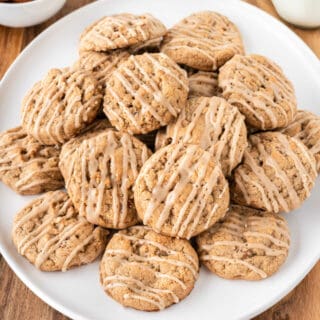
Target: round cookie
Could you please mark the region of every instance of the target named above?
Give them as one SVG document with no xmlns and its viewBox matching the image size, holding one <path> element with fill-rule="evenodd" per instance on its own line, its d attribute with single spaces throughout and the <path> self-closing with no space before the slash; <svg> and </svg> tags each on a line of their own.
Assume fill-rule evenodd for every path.
<svg viewBox="0 0 320 320">
<path fill-rule="evenodd" d="M 139 221 L 134 204 L 132 187 L 144 162 L 147 160 L 151 153 L 143 143 L 137 139 L 124 132 L 117 132 L 112 129 L 106 129 L 101 133 L 90 138 L 82 141 L 73 157 L 72 170 L 68 170 L 68 175 L 66 183 L 67 190 L 72 200 L 80 215 L 85 217 L 90 222 L 103 227 L 121 229 L 135 224 Z"/>
<path fill-rule="evenodd" d="M 189 76 L 189 96 L 192 97 L 203 96 L 208 97 L 221 95 L 220 94 L 221 91 L 218 85 L 218 73 L 214 72 L 199 71 Z"/>
<path fill-rule="evenodd" d="M 80 52 L 78 61 L 75 64 L 75 68 L 81 68 L 89 72 L 91 72 L 101 86 L 105 87 L 106 82 L 110 76 L 113 71 L 124 61 L 130 57 L 130 53 L 124 50 L 115 50 L 110 52 L 104 52 L 86 51 Z"/>
<path fill-rule="evenodd" d="M 224 221 L 218 223 L 210 229 L 198 236 L 196 240 L 198 247 L 199 259 L 210 271 L 221 277 L 229 279 L 260 280 L 269 277 L 277 271 L 285 261 L 287 257 L 290 243 L 290 237 L 287 222 L 279 215 L 241 206 L 232 205 Z"/>
<path fill-rule="evenodd" d="M 286 77 L 280 67 L 270 60 L 263 56 L 254 54 L 245 56 L 236 55 L 221 68 L 218 79 L 219 85 L 222 89 L 222 96 L 231 104 L 239 108 L 240 112 L 245 115 L 247 124 L 251 127 L 260 130 L 267 130 L 285 127 L 293 120 L 296 112 L 296 100 L 293 85 Z"/>
<path fill-rule="evenodd" d="M 125 13 L 119 14 L 104 17 L 95 22 L 85 29 L 80 38 L 80 51 L 107 51 L 141 44 L 153 39 L 156 39 L 164 35 L 166 31 L 166 27 L 157 19 L 150 14 L 136 15 Z"/>
<path fill-rule="evenodd" d="M 152 227 L 155 231 L 169 236 L 189 239 L 212 226 L 217 221 L 224 216 L 229 204 L 229 189 L 228 184 L 222 173 L 220 165 L 213 160 L 210 154 L 199 147 L 195 145 L 185 145 L 181 143 L 170 145 L 160 149 L 146 161 L 141 170 L 134 186 L 134 199 L 137 211 L 144 224 Z"/>
<path fill-rule="evenodd" d="M 142 55 L 132 56 L 126 61 L 120 65 L 118 69 L 114 71 L 107 82 L 104 104 L 104 111 L 111 123 L 119 130 L 124 130 L 134 134 L 142 134 L 147 133 L 167 124 L 176 117 L 184 106 L 188 95 L 188 80 L 185 71 L 180 68 L 172 59 L 162 53 L 154 54 L 146 53 Z"/>
<path fill-rule="evenodd" d="M 181 112 L 176 121 L 171 123 L 166 127 L 166 131 L 159 131 L 156 141 L 156 149 L 168 144 L 180 141 L 200 146 L 203 150 L 208 151 L 215 159 L 221 163 L 222 170 L 225 175 L 230 175 L 232 170 L 241 162 L 244 151 L 247 146 L 247 133 L 243 115 L 239 112 L 237 108 L 232 106 L 223 99 L 218 97 L 198 97 L 194 98 L 190 98 L 186 106 Z"/>
<path fill-rule="evenodd" d="M 69 177 L 73 170 L 74 160 L 74 155 L 78 147 L 80 146 L 81 142 L 89 138 L 97 135 L 106 129 L 112 128 L 110 122 L 106 119 L 97 120 L 87 127 L 85 129 L 82 133 L 74 138 L 70 139 L 69 141 L 62 145 L 61 151 L 59 159 L 59 167 L 63 176 L 65 181 L 69 181 Z"/>
<path fill-rule="evenodd" d="M 58 166 L 60 150 L 58 146 L 46 146 L 42 145 L 31 136 L 27 134 L 23 128 L 19 126 L 8 130 L 0 134 L 0 179 L 7 185 L 19 194 L 26 195 L 31 195 L 40 193 L 46 191 L 58 189 L 64 187 L 64 181 Z"/>
<path fill-rule="evenodd" d="M 305 199 L 309 196 L 317 175 L 315 159 L 305 145 L 297 139 L 290 137 L 279 132 L 267 132 L 256 134 L 249 136 L 249 146 L 245 152 L 242 164 L 235 169 L 230 193 L 233 197 L 234 202 L 240 204 L 276 213 L 284 211 L 289 212 L 299 207 Z"/>
<path fill-rule="evenodd" d="M 185 18 L 170 29 L 168 31 L 164 38 L 161 51 L 165 53 L 178 63 L 186 65 L 195 69 L 206 71 L 216 70 L 222 65 L 236 54 L 243 54 L 244 52 L 241 36 L 236 26 L 226 17 L 218 13 L 210 11 L 203 11 L 191 15 Z"/>
<path fill-rule="evenodd" d="M 19 212 L 15 217 L 13 225 L 12 236 L 14 244 L 20 254 L 24 256 L 39 269 L 43 271 L 65 271 L 71 268 L 89 263 L 95 260 L 103 251 L 106 244 L 108 231 L 100 227 L 96 227 L 79 216 L 67 194 L 60 190 L 58 191 L 51 191 L 32 201 Z"/>
<path fill-rule="evenodd" d="M 316 160 L 317 166 L 317 171 L 320 172 L 320 117 L 308 111 L 303 110 L 299 110 L 296 115 L 294 121 L 281 131 L 283 133 L 296 138 L 300 140 L 307 146 L 309 150 L 314 156 Z"/>
<path fill-rule="evenodd" d="M 79 133 L 89 124 L 95 119 L 99 111 L 102 98 L 101 90 L 101 86 L 98 86 L 96 81 L 88 72 L 78 69 L 63 68 L 65 69 L 51 69 L 42 81 L 37 82 L 27 94 L 23 100 L 22 107 L 22 125 L 26 132 L 43 144 L 49 145 L 62 144 Z"/>
<path fill-rule="evenodd" d="M 147 227 L 141 226 L 136 226 L 114 234 L 107 247 L 100 265 L 100 281 L 106 293 L 124 306 L 146 311 L 157 311 L 165 308 L 184 299 L 190 293 L 193 288 L 199 272 L 199 264 L 197 255 L 190 243 L 186 240 L 173 238 L 159 234 Z"/>
</svg>

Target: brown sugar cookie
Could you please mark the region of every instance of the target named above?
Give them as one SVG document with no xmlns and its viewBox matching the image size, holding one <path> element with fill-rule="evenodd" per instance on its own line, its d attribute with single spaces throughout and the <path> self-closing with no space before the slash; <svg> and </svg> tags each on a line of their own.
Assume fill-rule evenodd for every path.
<svg viewBox="0 0 320 320">
<path fill-rule="evenodd" d="M 218 85 L 218 73 L 214 72 L 199 71 L 189 76 L 189 96 L 192 97 L 202 96 L 209 97 L 216 96 L 220 95 L 221 91 L 221 90 Z"/>
<path fill-rule="evenodd" d="M 49 192 L 38 198 L 32 201 L 17 214 L 14 220 L 12 235 L 14 244 L 20 254 L 24 256 L 39 269 L 43 271 L 65 271 L 71 268 L 89 263 L 95 260 L 103 251 L 106 244 L 108 231 L 100 227 L 96 227 L 79 216 L 67 194 L 59 190 Z"/>
<path fill-rule="evenodd" d="M 59 161 L 59 167 L 61 171 L 65 181 L 69 181 L 69 177 L 73 170 L 74 159 L 73 156 L 80 145 L 82 141 L 89 138 L 97 135 L 106 129 L 112 128 L 110 122 L 106 119 L 99 119 L 94 122 L 90 125 L 79 135 L 69 140 L 69 141 L 62 145 Z"/>
<path fill-rule="evenodd" d="M 178 63 L 186 65 L 195 69 L 206 71 L 216 70 L 222 65 L 236 54 L 243 54 L 244 52 L 241 36 L 236 26 L 226 17 L 218 13 L 210 11 L 203 11 L 191 15 L 185 18 L 170 29 L 168 31 L 164 38 L 161 51 L 165 53 Z"/>
<path fill-rule="evenodd" d="M 188 95 L 188 83 L 186 72 L 180 68 L 174 61 L 164 54 L 160 53 L 152 54 L 146 53 L 142 55 L 132 56 L 126 61 L 120 65 L 118 69 L 114 71 L 107 82 L 106 91 L 104 101 L 104 111 L 111 123 L 119 130 L 124 130 L 134 134 L 140 134 L 147 133 L 167 124 L 176 117 L 184 106 Z"/>
<path fill-rule="evenodd" d="M 232 205 L 225 219 L 214 226 L 197 237 L 196 241 L 198 246 L 199 259 L 210 271 L 221 277 L 229 279 L 259 280 L 269 277 L 277 271 L 285 261 L 287 257 L 290 243 L 290 237 L 287 222 L 279 215 L 246 207 Z"/>
<path fill-rule="evenodd" d="M 75 68 L 81 68 L 87 71 L 92 73 L 92 74 L 96 79 L 100 85 L 104 87 L 106 82 L 110 76 L 113 71 L 124 61 L 130 57 L 130 53 L 124 50 L 115 50 L 108 52 L 104 52 L 86 51 L 80 52 L 78 61 L 74 64 Z"/>
<path fill-rule="evenodd" d="M 170 236 L 189 239 L 212 226 L 217 221 L 224 216 L 229 204 L 229 191 L 228 184 L 222 173 L 220 165 L 213 160 L 210 154 L 199 147 L 195 145 L 185 145 L 181 143 L 170 145 L 160 149 L 146 161 L 139 174 L 134 187 L 134 199 L 137 211 L 144 224 L 150 226 L 157 232 Z"/>
<path fill-rule="evenodd" d="M 268 130 L 277 128 L 286 127 L 294 118 L 296 111 L 296 100 L 293 85 L 286 77 L 281 68 L 269 59 L 263 56 L 253 54 L 245 56 L 236 55 L 220 69 L 219 78 L 219 85 L 222 89 L 222 96 L 231 104 L 239 108 L 240 112 L 245 115 L 247 124 L 251 127 L 260 130 Z"/>
<path fill-rule="evenodd" d="M 136 15 L 127 13 L 118 14 L 104 17 L 95 22 L 85 29 L 80 38 L 80 50 L 91 51 L 107 51 L 141 44 L 153 39 L 156 39 L 164 35 L 166 31 L 166 27 L 157 19 L 150 14 Z"/>
<path fill-rule="evenodd" d="M 314 156 L 316 160 L 317 164 L 317 171 L 320 172 L 320 116 L 316 115 L 311 112 L 303 110 L 298 110 L 296 115 L 294 121 L 281 131 L 283 133 L 296 138 L 300 140 L 307 146 L 309 150 Z"/>
<path fill-rule="evenodd" d="M 22 104 L 22 125 L 26 132 L 43 144 L 49 145 L 62 144 L 79 133 L 89 124 L 95 119 L 99 111 L 102 99 L 101 88 L 90 74 L 83 70 L 66 68 L 64 69 L 51 69 L 43 79 L 35 84 L 25 97 Z"/>
<path fill-rule="evenodd" d="M 230 175 L 232 170 L 241 162 L 244 151 L 247 146 L 247 133 L 243 115 L 234 107 L 221 98 L 217 97 L 198 97 L 194 98 L 190 98 L 186 106 L 181 112 L 178 118 L 167 126 L 165 131 L 160 131 L 157 136 L 156 145 L 157 149 L 171 143 L 175 143 L 179 141 L 197 145 L 212 155 L 214 159 L 221 163 L 222 170 L 225 175 Z"/>
<path fill-rule="evenodd" d="M 316 163 L 314 157 L 304 144 L 297 139 L 290 137 L 279 132 L 266 132 L 249 136 L 249 146 L 244 153 L 243 163 L 236 168 L 234 172 L 233 182 L 230 193 L 236 203 L 260 209 L 277 213 L 283 211 L 288 212 L 299 207 L 305 199 L 309 196 L 317 175 L 316 168 Z"/>
<path fill-rule="evenodd" d="M 24 195 L 28 195 L 37 194 L 46 191 L 59 189 L 63 187 L 64 183 L 58 164 L 59 160 L 60 148 L 56 146 L 46 146 L 42 145 L 19 126 L 8 130 L 0 134 L 0 180 L 18 193 Z"/>
<path fill-rule="evenodd" d="M 157 311 L 165 308 L 184 299 L 190 293 L 193 288 L 199 272 L 199 264 L 197 255 L 190 243 L 186 240 L 173 238 L 159 234 L 147 227 L 143 226 L 135 226 L 126 230 L 120 231 L 114 234 L 107 247 L 100 265 L 100 281 L 106 293 L 115 300 L 124 306 L 146 311 Z"/>
<path fill-rule="evenodd" d="M 151 153 L 143 143 L 134 137 L 124 132 L 117 132 L 112 129 L 107 129 L 99 134 L 82 141 L 73 157 L 72 170 L 68 170 L 68 176 L 66 180 L 66 188 L 75 206 L 78 210 L 80 215 L 85 217 L 90 222 L 104 227 L 120 229 L 136 224 L 138 220 L 134 204 L 132 187 L 137 177 L 141 167 Z"/>
</svg>

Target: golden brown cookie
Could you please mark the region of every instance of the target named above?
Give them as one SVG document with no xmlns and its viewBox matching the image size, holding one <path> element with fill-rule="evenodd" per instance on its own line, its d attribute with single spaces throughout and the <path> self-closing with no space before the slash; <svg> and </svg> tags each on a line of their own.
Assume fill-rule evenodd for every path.
<svg viewBox="0 0 320 320">
<path fill-rule="evenodd" d="M 79 53 L 79 60 L 74 64 L 75 68 L 81 68 L 89 72 L 91 72 L 101 86 L 105 87 L 106 82 L 110 76 L 113 71 L 124 61 L 130 57 L 130 53 L 124 50 L 113 50 L 115 51 L 106 52 L 84 51 Z"/>
<path fill-rule="evenodd" d="M 108 231 L 100 227 L 96 227 L 79 216 L 67 194 L 59 190 L 49 192 L 38 198 L 32 201 L 17 214 L 14 220 L 12 235 L 14 244 L 20 254 L 24 256 L 39 269 L 43 271 L 65 271 L 71 268 L 89 263 L 95 260 L 103 251 L 106 244 Z"/>
<path fill-rule="evenodd" d="M 189 76 L 189 96 L 191 97 L 204 96 L 206 97 L 219 96 L 221 92 L 221 90 L 218 85 L 218 73 L 214 72 L 199 71 Z"/>
<path fill-rule="evenodd" d="M 180 239 L 173 238 L 159 234 L 147 227 L 141 226 L 136 226 L 114 234 L 107 247 L 100 265 L 100 281 L 106 293 L 115 300 L 124 306 L 146 311 L 157 311 L 165 308 L 184 299 L 190 293 L 193 288 L 199 272 L 199 264 L 197 255 L 193 248 L 188 241 Z"/>
<path fill-rule="evenodd" d="M 0 134 L 0 180 L 18 193 L 24 195 L 28 195 L 37 194 L 46 191 L 59 189 L 63 187 L 64 183 L 58 164 L 59 160 L 60 148 L 56 146 L 46 146 L 42 145 L 31 136 L 27 134 L 23 128 L 19 126 L 8 130 Z"/>
<path fill-rule="evenodd" d="M 245 56 L 236 55 L 220 69 L 219 78 L 219 85 L 222 89 L 222 96 L 231 104 L 239 108 L 240 112 L 245 115 L 247 124 L 251 127 L 260 130 L 268 130 L 287 126 L 294 118 L 296 111 L 296 100 L 293 85 L 286 77 L 281 68 L 269 59 L 260 55 L 253 54 Z"/>
<path fill-rule="evenodd" d="M 118 14 L 104 17 L 95 22 L 85 29 L 80 38 L 80 51 L 107 51 L 142 44 L 150 40 L 159 38 L 165 34 L 166 30 L 165 26 L 157 19 L 150 14 L 136 15 L 127 13 Z"/>
<path fill-rule="evenodd" d="M 77 69 L 63 68 L 65 69 L 51 69 L 43 79 L 35 84 L 25 97 L 22 104 L 22 125 L 26 132 L 43 144 L 50 145 L 61 144 L 65 142 L 82 131 L 87 125 L 94 121 L 100 109 L 102 97 L 101 88 L 91 74 L 83 70 Z"/>
<path fill-rule="evenodd" d="M 199 97 L 195 98 L 190 98 L 186 106 L 181 112 L 176 121 L 172 122 L 167 126 L 165 131 L 159 131 L 156 140 L 156 149 L 172 143 L 181 142 L 198 145 L 204 150 L 210 153 L 214 159 L 221 163 L 222 170 L 225 175 L 230 175 L 232 170 L 241 162 L 244 151 L 247 146 L 247 133 L 243 115 L 234 107 L 228 103 L 223 98 L 215 97 Z"/>
<path fill-rule="evenodd" d="M 134 134 L 142 134 L 147 133 L 167 124 L 176 117 L 184 106 L 188 95 L 188 82 L 185 71 L 180 68 L 174 61 L 164 54 L 160 53 L 152 54 L 146 53 L 142 55 L 132 56 L 126 61 L 120 65 L 118 69 L 114 71 L 107 82 L 104 104 L 104 111 L 111 123 L 119 130 L 124 130 Z"/>
<path fill-rule="evenodd" d="M 229 191 L 228 184 L 222 173 L 220 165 L 212 159 L 211 155 L 196 145 L 185 145 L 181 143 L 170 145 L 160 149 L 146 161 L 141 170 L 134 186 L 134 199 L 137 211 L 144 224 L 150 226 L 157 232 L 170 236 L 189 239 L 212 226 L 217 221 L 224 216 L 229 204 Z"/>
<path fill-rule="evenodd" d="M 309 150 L 314 156 L 316 160 L 317 164 L 317 171 L 320 172 L 320 117 L 308 111 L 303 110 L 299 110 L 296 115 L 294 121 L 281 131 L 283 133 L 296 138 L 300 140 L 307 146 Z"/>
<path fill-rule="evenodd" d="M 287 223 L 284 218 L 279 215 L 246 207 L 232 205 L 225 219 L 214 226 L 197 237 L 198 250 L 200 261 L 212 272 L 223 278 L 232 279 L 257 280 L 263 279 L 269 277 L 277 271 L 285 261 L 287 257 L 290 243 L 290 236 Z"/>
<path fill-rule="evenodd" d="M 217 70 L 222 65 L 236 54 L 243 54 L 244 52 L 241 36 L 236 26 L 226 17 L 218 13 L 211 11 L 203 11 L 191 15 L 185 18 L 170 29 L 168 31 L 164 38 L 161 51 L 165 53 L 178 63 L 186 65 L 193 68 L 205 71 Z"/>
<path fill-rule="evenodd" d="M 103 131 L 108 128 L 112 128 L 110 122 L 106 119 L 99 119 L 94 122 L 90 125 L 79 135 L 71 139 L 62 146 L 60 155 L 59 160 L 59 167 L 61 171 L 65 181 L 69 181 L 69 177 L 73 170 L 74 158 L 73 156 L 80 145 L 82 141 L 89 138 L 99 134 Z"/>
<path fill-rule="evenodd" d="M 314 185 L 317 174 L 316 169 L 316 163 L 314 157 L 304 144 L 297 139 L 290 137 L 279 132 L 266 132 L 249 136 L 249 146 L 244 153 L 243 163 L 236 168 L 234 172 L 233 182 L 230 194 L 236 203 L 276 213 L 284 211 L 288 212 L 298 208 L 309 195 Z"/>
<path fill-rule="evenodd" d="M 134 204 L 132 187 L 137 177 L 141 167 L 151 153 L 143 143 L 134 137 L 124 132 L 117 132 L 112 129 L 107 129 L 97 135 L 91 137 L 82 141 L 73 157 L 72 170 L 66 170 L 69 174 L 66 180 L 66 187 L 71 199 L 81 215 L 85 217 L 90 222 L 104 227 L 120 229 L 136 224 L 138 220 Z"/>
</svg>

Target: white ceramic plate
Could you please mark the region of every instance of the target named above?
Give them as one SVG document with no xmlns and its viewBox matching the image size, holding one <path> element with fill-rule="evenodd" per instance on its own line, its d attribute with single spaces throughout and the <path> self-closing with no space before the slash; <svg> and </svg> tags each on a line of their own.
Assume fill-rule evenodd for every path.
<svg viewBox="0 0 320 320">
<path fill-rule="evenodd" d="M 290 253 L 287 261 L 280 271 L 270 278 L 259 282 L 231 281 L 221 279 L 211 274 L 203 268 L 194 290 L 184 301 L 161 312 L 153 313 L 146 313 L 124 308 L 105 295 L 99 284 L 98 262 L 63 273 L 46 273 L 38 271 L 23 258 L 18 255 L 11 241 L 10 234 L 13 216 L 30 198 L 17 195 L 0 183 L 1 210 L 0 219 L 0 246 L 1 252 L 13 270 L 31 290 L 47 303 L 73 319 L 97 320 L 120 319 L 132 320 L 157 319 L 175 320 L 214 319 L 224 320 L 247 319 L 267 309 L 297 285 L 320 257 L 320 213 L 320 181 L 318 180 L 311 196 L 300 209 L 287 215 L 292 235 L 292 243 Z M 29 45 L 10 68 L 0 85 L 0 131 L 19 124 L 20 120 L 19 113 L 21 99 L 34 82 L 41 78 L 49 68 L 69 65 L 76 59 L 79 34 L 88 24 L 104 15 L 122 12 L 142 13 L 150 12 L 163 21 L 168 27 L 187 15 L 200 10 L 215 10 L 224 14 L 237 24 L 243 36 L 247 52 L 259 53 L 270 57 L 281 65 L 288 76 L 293 82 L 296 89 L 299 107 L 319 113 L 320 101 L 320 63 L 307 46 L 283 25 L 268 15 L 257 9 L 239 1 L 199 0 L 111 0 L 99 1 L 80 9 L 59 21 L 44 32 Z"/>
</svg>

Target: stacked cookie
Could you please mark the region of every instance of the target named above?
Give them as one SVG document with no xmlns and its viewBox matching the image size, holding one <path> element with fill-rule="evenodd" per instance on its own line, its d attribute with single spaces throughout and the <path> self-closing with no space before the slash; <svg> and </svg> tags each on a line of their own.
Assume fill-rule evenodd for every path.
<svg viewBox="0 0 320 320">
<path fill-rule="evenodd" d="M 320 154 L 319 142 L 320 118 L 306 111 L 298 111 L 293 87 L 279 66 L 267 58 L 259 55 L 245 55 L 240 33 L 233 23 L 218 13 L 208 11 L 193 14 L 167 30 L 161 22 L 150 15 L 119 14 L 102 18 L 88 27 L 80 37 L 79 58 L 72 66 L 62 69 L 53 69 L 27 93 L 22 103 L 22 126 L 0 134 L 0 179 L 19 194 L 35 194 L 48 191 L 27 205 L 15 216 L 12 235 L 17 250 L 39 269 L 46 271 L 61 271 L 92 262 L 104 252 L 100 265 L 100 281 L 106 293 L 124 306 L 147 311 L 160 310 L 184 299 L 193 289 L 199 273 L 199 261 L 215 274 L 228 279 L 260 280 L 274 274 L 285 261 L 289 252 L 290 238 L 287 222 L 279 213 L 293 211 L 309 196 L 319 170 Z"/>
</svg>

